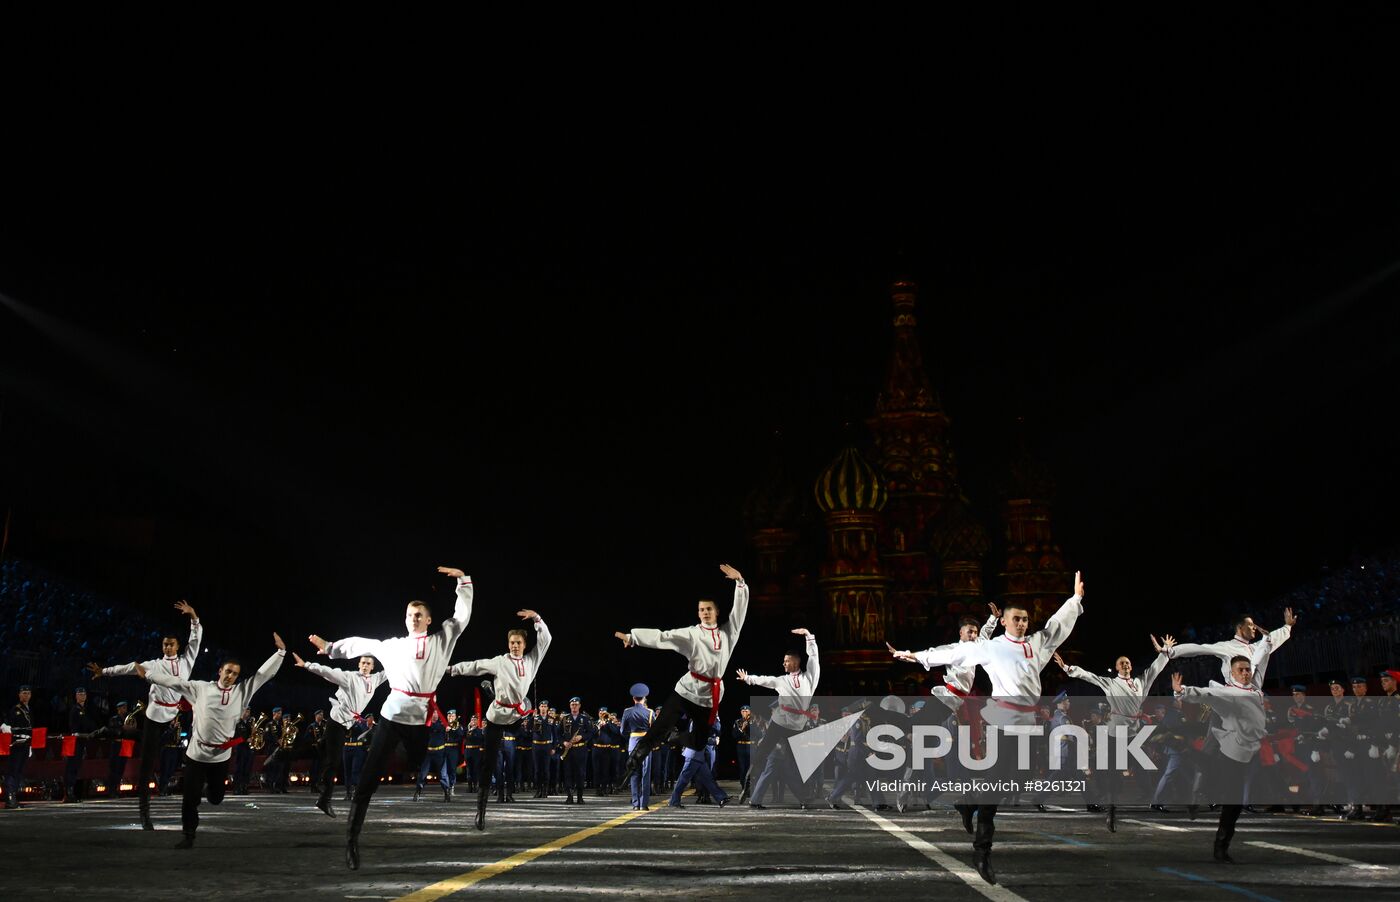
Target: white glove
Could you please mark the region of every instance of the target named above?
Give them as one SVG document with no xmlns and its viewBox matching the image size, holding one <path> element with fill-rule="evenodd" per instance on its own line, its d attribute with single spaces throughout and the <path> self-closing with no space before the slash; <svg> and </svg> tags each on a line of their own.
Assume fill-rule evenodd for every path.
<svg viewBox="0 0 1400 902">
<path fill-rule="evenodd" d="M 1355 753 L 1349 750 L 1344 753 L 1344 758 L 1347 760 L 1351 760 L 1355 758 Z"/>
<path fill-rule="evenodd" d="M 1325 727 L 1318 731 L 1317 736 L 1320 739 L 1325 739 L 1328 734 L 1328 728 Z"/>
<path fill-rule="evenodd" d="M 1387 760 L 1394 761 L 1397 756 L 1397 748 L 1394 746 L 1388 746 L 1385 751 L 1384 754 Z"/>
<path fill-rule="evenodd" d="M 1338 722 L 1339 727 L 1344 728 L 1348 728 L 1351 722 L 1349 717 L 1341 717 Z"/>
<path fill-rule="evenodd" d="M 1373 744 L 1369 748 L 1368 752 L 1368 756 L 1372 759 L 1379 759 L 1380 755 L 1380 752 L 1377 746 Z"/>
<path fill-rule="evenodd" d="M 1321 755 L 1319 751 L 1315 750 L 1311 754 L 1310 758 L 1313 763 L 1320 763 L 1321 759 Z"/>
</svg>

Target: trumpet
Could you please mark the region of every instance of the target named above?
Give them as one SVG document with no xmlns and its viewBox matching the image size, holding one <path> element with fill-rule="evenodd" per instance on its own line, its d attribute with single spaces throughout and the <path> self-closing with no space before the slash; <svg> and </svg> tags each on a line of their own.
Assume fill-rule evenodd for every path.
<svg viewBox="0 0 1400 902">
<path fill-rule="evenodd" d="M 297 725 L 304 719 L 304 715 L 299 714 L 293 719 L 286 722 L 279 742 L 279 748 L 283 750 L 291 750 L 295 743 L 299 730 Z"/>
<path fill-rule="evenodd" d="M 266 741 L 266 736 L 262 729 L 262 727 L 268 717 L 268 713 L 261 713 L 250 729 L 250 734 L 248 740 L 248 746 L 255 751 L 259 751 L 263 749 Z"/>
<path fill-rule="evenodd" d="M 134 710 L 125 717 L 122 728 L 123 732 L 135 732 L 137 729 L 145 708 L 145 700 L 137 702 Z"/>
</svg>

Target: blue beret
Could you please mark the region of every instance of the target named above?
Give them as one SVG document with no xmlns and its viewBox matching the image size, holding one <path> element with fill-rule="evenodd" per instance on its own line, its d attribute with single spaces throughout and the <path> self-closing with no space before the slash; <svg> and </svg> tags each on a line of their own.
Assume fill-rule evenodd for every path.
<svg viewBox="0 0 1400 902">
<path fill-rule="evenodd" d="M 581 697 L 575 696 L 568 699 L 571 704 L 576 702 L 581 703 Z"/>
<path fill-rule="evenodd" d="M 538 704 L 541 706 L 546 706 L 551 703 L 546 699 L 541 699 Z"/>
<path fill-rule="evenodd" d="M 87 688 L 84 686 L 77 686 L 74 690 L 75 694 L 80 692 L 85 693 L 87 692 Z"/>
<path fill-rule="evenodd" d="M 31 686 L 28 684 L 22 684 L 18 687 L 18 691 L 22 692 L 27 691 L 31 691 Z"/>
<path fill-rule="evenodd" d="M 1359 676 L 1354 676 L 1349 679 L 1352 684 L 1364 683 L 1368 682 L 1366 678 Z"/>
<path fill-rule="evenodd" d="M 125 700 L 120 700 L 115 703 L 115 707 L 128 706 L 128 702 Z"/>
<path fill-rule="evenodd" d="M 1053 704 L 1057 705 L 1061 702 L 1066 700 L 1069 698 L 1067 690 L 1063 690 L 1053 699 Z"/>
<path fill-rule="evenodd" d="M 448 714 L 456 714 L 458 710 L 454 709 L 449 709 L 445 712 Z"/>
<path fill-rule="evenodd" d="M 1293 684 L 1290 688 L 1290 692 L 1301 692 L 1306 693 L 1307 689 L 1306 685 L 1300 684 Z"/>
<path fill-rule="evenodd" d="M 598 709 L 600 713 L 608 713 L 608 708 L 604 706 L 602 706 Z"/>
<path fill-rule="evenodd" d="M 1110 706 L 1108 702 L 1102 701 L 1098 702 L 1096 706 L 1098 710 L 1103 711 L 1110 710 Z"/>
<path fill-rule="evenodd" d="M 324 709 L 317 709 L 317 710 L 313 712 L 313 718 L 316 714 L 320 714 L 324 715 L 325 713 Z"/>
<path fill-rule="evenodd" d="M 1339 680 L 1334 678 L 1328 681 L 1329 686 L 1334 685 L 1340 686 L 1344 684 Z"/>
<path fill-rule="evenodd" d="M 272 713 L 275 713 L 280 712 L 283 710 L 280 706 L 276 706 L 272 708 Z"/>
<path fill-rule="evenodd" d="M 629 691 L 632 697 L 645 697 L 649 695 L 649 687 L 645 684 L 640 682 L 632 685 Z"/>
<path fill-rule="evenodd" d="M 751 706 L 747 704 L 741 706 L 740 710 L 743 711 L 747 710 L 751 710 Z"/>
</svg>

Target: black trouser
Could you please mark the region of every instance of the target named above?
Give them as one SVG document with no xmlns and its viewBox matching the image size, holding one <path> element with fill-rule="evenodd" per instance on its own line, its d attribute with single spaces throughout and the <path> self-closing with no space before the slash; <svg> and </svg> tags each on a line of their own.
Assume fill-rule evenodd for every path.
<svg viewBox="0 0 1400 902">
<path fill-rule="evenodd" d="M 246 793 L 251 777 L 252 767 L 254 759 L 254 753 L 246 741 L 235 746 L 233 750 L 234 763 L 233 770 L 234 789 L 236 793 Z"/>
<path fill-rule="evenodd" d="M 1215 753 L 1207 762 L 1212 775 L 1211 801 L 1220 805 L 1220 817 L 1215 840 L 1228 845 L 1235 832 L 1235 825 L 1242 811 L 1245 787 L 1250 771 L 1250 762 L 1241 763 L 1224 755 L 1217 746 Z"/>
<path fill-rule="evenodd" d="M 630 756 L 639 759 L 665 740 L 683 713 L 689 715 L 691 728 L 685 745 L 698 752 L 703 752 L 710 732 L 710 707 L 696 704 L 674 692 L 665 702 L 646 733 L 638 742 Z"/>
<path fill-rule="evenodd" d="M 319 800 L 318 804 L 325 804 L 330 800 L 334 787 L 334 782 L 337 766 L 340 762 L 347 728 L 331 719 L 327 726 L 319 764 L 318 779 L 321 785 Z"/>
<path fill-rule="evenodd" d="M 76 787 L 78 775 L 86 755 L 86 740 L 76 738 L 74 755 L 70 756 L 65 763 L 65 798 L 70 800 L 77 797 Z"/>
<path fill-rule="evenodd" d="M 772 721 L 765 730 L 756 747 L 751 747 L 751 755 L 748 773 L 759 776 L 763 774 L 766 760 L 780 741 L 787 739 L 801 731 L 791 729 Z M 749 779 L 744 784 L 751 790 L 756 779 Z"/>
<path fill-rule="evenodd" d="M 193 836 L 199 824 L 198 809 L 207 787 L 207 798 L 212 805 L 219 805 L 224 799 L 230 763 L 228 759 L 215 763 L 207 763 L 196 761 L 186 755 L 184 761 L 182 820 L 182 830 L 188 836 Z"/>
<path fill-rule="evenodd" d="M 422 724 L 406 725 L 384 718 L 376 726 L 370 747 L 356 787 L 348 829 L 351 835 L 359 835 L 370 802 L 393 754 L 401 741 L 406 752 L 408 772 L 417 773 L 426 752 L 428 737 L 428 727 Z"/>
<path fill-rule="evenodd" d="M 150 784 L 163 750 L 161 743 L 163 734 L 169 723 L 157 723 L 148 717 L 143 719 L 143 725 L 140 744 L 141 752 L 137 788 L 140 808 L 144 812 L 149 810 Z"/>
<path fill-rule="evenodd" d="M 12 744 L 7 767 L 7 774 L 5 781 L 7 795 L 6 802 L 7 806 L 13 807 L 17 805 L 24 788 L 24 772 L 30 753 L 30 746 L 27 742 L 23 744 Z"/>
</svg>

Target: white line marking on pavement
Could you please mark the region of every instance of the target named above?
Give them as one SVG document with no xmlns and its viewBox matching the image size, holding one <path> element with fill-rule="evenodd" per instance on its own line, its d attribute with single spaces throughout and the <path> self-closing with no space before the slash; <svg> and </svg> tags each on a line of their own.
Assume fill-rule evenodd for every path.
<svg viewBox="0 0 1400 902">
<path fill-rule="evenodd" d="M 1344 864 L 1355 868 L 1369 870 L 1388 870 L 1387 866 L 1370 864 L 1326 853 L 1304 848 L 1259 841 L 1246 841 L 1248 845 L 1282 851 L 1313 858 L 1337 864 Z"/>
<path fill-rule="evenodd" d="M 1137 825 L 1146 826 L 1170 832 L 1191 832 L 1188 828 L 1172 826 L 1148 821 L 1132 819 L 1122 819 L 1123 822 Z"/>
<path fill-rule="evenodd" d="M 1001 902 L 1026 902 L 1023 897 L 999 885 L 991 885 L 982 880 L 974 869 L 963 864 L 936 846 L 909 833 L 885 818 L 859 805 L 853 805 L 852 808 L 929 859 L 960 879 L 970 887 L 989 899 Z"/>
</svg>

